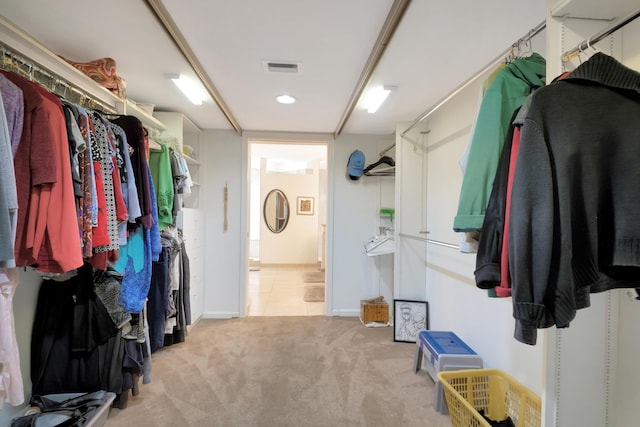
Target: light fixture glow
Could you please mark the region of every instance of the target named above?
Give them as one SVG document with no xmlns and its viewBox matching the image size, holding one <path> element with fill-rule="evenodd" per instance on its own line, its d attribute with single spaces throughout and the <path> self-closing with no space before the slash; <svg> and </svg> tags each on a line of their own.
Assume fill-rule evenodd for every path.
<svg viewBox="0 0 640 427">
<path fill-rule="evenodd" d="M 365 96 L 363 100 L 363 106 L 367 109 L 368 113 L 372 114 L 376 112 L 387 98 L 391 92 L 396 87 L 392 86 L 376 86 L 369 91 Z"/>
<path fill-rule="evenodd" d="M 195 105 L 202 105 L 203 102 L 207 97 L 202 87 L 196 82 L 192 79 L 184 75 L 178 74 L 168 74 L 167 78 L 171 79 L 173 82 L 191 102 Z"/>
<path fill-rule="evenodd" d="M 296 100 L 295 98 L 289 95 L 283 94 L 285 95 L 279 95 L 276 99 L 279 103 L 288 104 L 294 103 Z"/>
</svg>

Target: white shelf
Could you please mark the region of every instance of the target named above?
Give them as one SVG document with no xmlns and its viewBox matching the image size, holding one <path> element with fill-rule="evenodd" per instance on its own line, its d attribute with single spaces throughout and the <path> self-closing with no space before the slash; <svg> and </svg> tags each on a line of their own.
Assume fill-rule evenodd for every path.
<svg viewBox="0 0 640 427">
<path fill-rule="evenodd" d="M 640 8 L 639 0 L 612 0 L 602 1 L 566 0 L 558 0 L 551 9 L 551 16 L 557 17 L 595 19 L 612 20 L 623 17 Z"/>
<path fill-rule="evenodd" d="M 167 129 L 165 125 L 157 119 L 146 112 L 139 107 L 133 102 L 129 100 L 125 101 L 124 106 L 121 100 L 119 100 L 119 111 L 121 108 L 121 114 L 125 114 L 134 116 L 138 118 L 144 125 L 163 131 Z"/>
<path fill-rule="evenodd" d="M 111 92 L 98 84 L 88 76 L 68 63 L 35 39 L 8 20 L 0 15 L 0 40 L 4 44 L 29 60 L 59 77 L 70 84 L 83 91 L 120 114 L 127 114 L 137 117 L 145 125 L 162 131 L 167 128 L 159 121 L 138 107 L 131 101 L 121 99 Z"/>
<path fill-rule="evenodd" d="M 191 178 L 194 182 L 191 195 L 185 198 L 183 202 L 184 208 L 198 208 L 199 204 L 199 194 L 201 187 L 200 181 L 201 179 L 200 170 L 201 162 L 192 156 L 184 153 L 184 147 L 189 146 L 192 150 L 187 152 L 199 154 L 200 140 L 202 132 L 187 116 L 179 112 L 155 111 L 154 116 L 167 126 L 167 130 L 163 133 L 166 137 L 175 138 L 177 142 L 177 147 L 182 155 L 189 168 Z"/>
<path fill-rule="evenodd" d="M 89 77 L 72 66 L 46 47 L 26 33 L 7 19 L 0 15 L 0 38 L 4 44 L 14 49 L 26 58 L 41 66 L 79 88 L 83 89 L 99 100 L 115 109 L 116 103 L 119 99 L 112 93 L 105 88 L 98 85 Z"/>
</svg>

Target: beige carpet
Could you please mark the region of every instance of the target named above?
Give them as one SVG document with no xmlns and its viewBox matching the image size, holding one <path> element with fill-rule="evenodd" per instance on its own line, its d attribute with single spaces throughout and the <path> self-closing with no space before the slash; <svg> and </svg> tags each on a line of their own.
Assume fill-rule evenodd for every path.
<svg viewBox="0 0 640 427">
<path fill-rule="evenodd" d="M 303 296 L 303 300 L 306 302 L 323 302 L 325 299 L 325 283 L 304 283 Z"/>
<path fill-rule="evenodd" d="M 303 282 L 308 283 L 312 283 L 325 282 L 325 273 L 322 271 L 311 271 L 309 272 L 305 272 L 303 276 Z"/>
<path fill-rule="evenodd" d="M 439 414 L 433 409 L 434 385 L 424 370 L 415 374 L 412 369 L 415 344 L 393 342 L 392 328 L 366 328 L 355 318 L 313 316 L 309 317 L 253 317 L 223 320 L 203 320 L 192 330 L 185 343 L 161 350 L 153 355 L 153 383 L 140 386 L 140 396 L 130 398 L 128 409 L 112 409 L 105 427 L 133 426 L 264 427 L 377 427 L 402 426 L 450 427 L 450 418 Z"/>
</svg>

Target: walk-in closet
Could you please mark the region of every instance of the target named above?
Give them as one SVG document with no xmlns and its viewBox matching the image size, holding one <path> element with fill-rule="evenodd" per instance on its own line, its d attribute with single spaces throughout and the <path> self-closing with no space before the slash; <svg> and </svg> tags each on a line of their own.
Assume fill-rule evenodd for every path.
<svg viewBox="0 0 640 427">
<path fill-rule="evenodd" d="M 101 414 L 100 425 L 274 425 L 449 426 L 453 418 L 439 407 L 437 381 L 415 361 L 418 329 L 454 332 L 486 368 L 502 370 L 540 398 L 539 426 L 636 427 L 640 377 L 634 363 L 640 356 L 640 268 L 637 218 L 640 153 L 632 142 L 640 137 L 640 8 L 639 0 L 509 0 L 433 2 L 418 0 L 236 1 L 122 0 L 102 2 L 15 0 L 0 9 L 0 427 L 9 426 L 30 407 L 56 405 L 42 395 L 92 393 L 74 406 Z M 252 254 L 252 223 L 261 229 L 264 267 L 322 272 L 324 294 L 307 304 L 301 288 L 294 290 L 306 312 L 273 317 L 257 307 L 251 273 L 261 267 Z M 425 316 L 413 335 L 394 336 L 402 315 L 397 300 L 425 306 Z M 323 148 L 322 160 L 281 172 L 292 145 Z M 262 188 L 252 197 L 252 144 L 278 145 L 278 154 L 259 158 Z M 366 300 L 388 303 L 388 321 L 368 324 L 361 319 Z M 202 92 L 195 99 L 180 92 L 180 77 L 190 78 Z M 277 194 L 277 227 L 265 219 L 268 195 Z M 376 87 L 386 96 L 376 108 L 365 103 Z"/>
</svg>

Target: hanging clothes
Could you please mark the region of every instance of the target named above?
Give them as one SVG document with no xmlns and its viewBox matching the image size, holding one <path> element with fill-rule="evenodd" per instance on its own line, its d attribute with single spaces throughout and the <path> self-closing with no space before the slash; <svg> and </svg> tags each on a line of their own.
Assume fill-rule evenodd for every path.
<svg viewBox="0 0 640 427">
<path fill-rule="evenodd" d="M 138 378 L 144 374 L 144 382 L 150 382 L 151 351 L 184 340 L 189 317 L 188 282 L 183 275 L 189 261 L 181 257 L 182 243 L 180 239 L 172 240 L 170 257 L 162 256 L 160 229 L 176 231 L 173 226 L 181 204 L 174 196 L 179 191 L 187 192 L 190 179 L 186 164 L 179 154 L 174 156 L 167 147 L 150 156 L 154 165 L 153 176 L 146 154 L 145 130 L 137 117 L 121 116 L 109 123 L 104 114 L 60 99 L 39 85 L 10 72 L 1 71 L 0 76 L 0 267 L 11 266 L 13 253 L 18 254 L 16 265 L 34 267 L 44 278 L 39 291 L 31 343 L 32 393 L 37 394 L 109 390 L 118 394 L 118 408 L 126 407 L 127 393 L 138 394 Z M 21 378 L 11 370 L 19 369 L 12 317 L 11 302 L 15 286 L 2 269 L 0 276 L 0 316 L 4 327 L 0 329 L 0 401 L 18 404 L 23 399 Z M 153 329 L 152 341 L 144 303 L 159 292 L 174 304 L 169 313 L 167 304 L 160 304 L 162 318 Z M 166 280 L 169 286 L 150 289 L 153 264 L 171 267 L 157 280 Z M 12 104 L 21 99 L 21 123 L 16 116 L 9 122 L 6 111 L 17 112 Z M 6 87 L 17 92 L 2 98 Z M 20 123 L 21 132 L 13 132 L 16 123 Z M 168 326 L 167 317 L 176 320 Z"/>
<path fill-rule="evenodd" d="M 4 75 L 0 73 L 0 94 L 2 94 L 2 102 L 5 112 L 5 116 L 10 137 L 12 154 L 12 158 L 15 157 L 22 133 L 24 118 L 24 101 L 22 91 L 18 86 L 11 81 Z"/>
<path fill-rule="evenodd" d="M 163 226 L 170 228 L 180 207 L 172 198 L 188 179 L 187 166 L 176 157 L 172 165 L 169 149 L 164 150 L 157 176 L 152 177 L 145 150 L 144 130 L 139 119 L 123 115 L 116 119 L 122 126 L 108 122 L 103 114 L 60 99 L 39 85 L 12 73 L 1 71 L 0 76 L 0 268 L 14 265 L 13 254 L 18 254 L 15 265 L 33 267 L 45 278 L 40 287 L 32 333 L 31 364 L 33 394 L 80 392 L 102 389 L 118 394 L 117 407 L 126 408 L 128 393 L 139 394 L 138 379 L 143 375 L 145 384 L 151 381 L 151 344 L 144 306 L 149 294 L 152 262 L 159 260 L 162 251 L 154 179 L 161 185 Z M 21 404 L 24 400 L 11 302 L 15 291 L 15 282 L 3 270 L 0 274 L 0 369 L 0 403 Z M 164 290 L 165 297 L 171 297 L 175 307 L 171 315 L 178 319 L 169 334 L 164 334 L 167 318 L 164 307 L 154 349 L 184 340 L 186 333 L 185 283 L 182 276 L 183 259 L 174 255 L 171 261 L 174 274 L 164 276 L 172 285 Z M 7 112 L 15 99 L 20 100 L 22 121 L 7 119 Z M 18 91 L 3 99 L 4 87 Z M 22 132 L 12 132 L 18 122 Z M 181 245 L 175 244 L 173 250 L 179 252 Z M 14 157 L 13 139 L 17 140 Z"/>
<path fill-rule="evenodd" d="M 174 195 L 173 199 L 172 218 L 172 223 L 176 226 L 178 213 L 182 208 L 182 199 L 183 187 L 185 186 L 187 175 L 183 169 L 180 158 L 182 157 L 175 150 L 171 149 L 170 152 L 170 159 L 171 171 L 173 179 L 173 191 Z"/>
<path fill-rule="evenodd" d="M 100 153 L 98 166 L 101 168 L 104 188 L 107 225 L 107 236 L 108 240 L 106 245 L 94 246 L 94 251 L 99 253 L 104 252 L 117 251 L 118 247 L 118 220 L 126 219 L 127 216 L 117 210 L 122 207 L 121 193 L 119 185 L 119 179 L 114 179 L 114 175 L 118 169 L 114 167 L 112 158 L 113 156 L 113 150 L 107 135 L 107 130 L 100 116 L 93 111 L 90 115 L 94 131 L 97 151 Z M 101 265 L 100 269 L 106 269 L 106 266 Z"/>
<path fill-rule="evenodd" d="M 511 277 L 509 268 L 508 247 L 509 221 L 513 181 L 520 144 L 520 132 L 531 103 L 531 96 L 529 96 L 520 108 L 515 112 L 503 150 L 487 208 L 476 258 L 476 269 L 474 273 L 477 286 L 482 289 L 488 289 L 489 297 L 511 297 Z"/>
<path fill-rule="evenodd" d="M 149 164 L 155 189 L 155 193 L 158 210 L 158 217 L 160 232 L 173 224 L 174 183 L 171 165 L 171 158 L 169 148 L 163 144 L 158 144 L 160 148 L 156 149 L 151 148 L 149 151 Z"/>
<path fill-rule="evenodd" d="M 0 94 L 0 268 L 12 268 L 16 266 L 14 252 L 17 224 L 18 202 L 10 134 L 1 93 Z"/>
<path fill-rule="evenodd" d="M 32 391 L 33 395 L 53 393 L 104 390 L 120 393 L 122 386 L 122 341 L 119 330 L 114 325 L 107 311 L 93 292 L 92 269 L 88 263 L 78 269 L 78 275 L 66 281 L 59 282 L 48 280 L 42 282 L 38 296 L 31 343 L 31 363 Z"/>
<path fill-rule="evenodd" d="M 116 327 L 122 330 L 123 334 L 127 334 L 132 328 L 130 324 L 132 317 L 119 303 L 120 292 L 122 277 L 117 274 L 100 270 L 94 270 L 92 279 L 94 286 L 94 292 L 104 306 Z"/>
<path fill-rule="evenodd" d="M 183 242 L 176 228 L 168 228 L 162 233 L 163 245 L 167 248 L 169 261 L 168 270 L 168 293 L 167 316 L 165 324 L 164 346 L 172 345 L 180 342 L 184 342 L 186 338 L 186 319 L 185 298 L 189 296 L 185 289 L 183 269 L 182 255 Z"/>
<path fill-rule="evenodd" d="M 496 77 L 508 63 L 505 62 L 500 63 L 483 82 L 479 92 L 478 103 L 478 110 L 479 110 L 483 100 L 484 96 Z M 472 126 L 470 134 L 471 136 L 468 141 L 464 151 L 462 155 L 458 161 L 459 166 L 463 175 L 464 175 L 466 168 L 468 160 L 470 148 L 473 140 L 473 136 L 475 133 L 475 129 L 477 121 L 477 115 L 472 124 Z"/>
<path fill-rule="evenodd" d="M 76 200 L 76 209 L 79 207 L 77 202 L 82 196 L 82 183 L 80 175 L 79 155 L 82 150 L 87 149 L 82 139 L 76 140 L 75 135 L 80 132 L 75 125 L 76 123 L 71 110 L 64 101 L 62 103 L 63 111 L 65 118 L 66 131 L 69 154 L 74 195 Z"/>
<path fill-rule="evenodd" d="M 138 227 L 130 232 L 127 244 L 120 247 L 119 259 L 117 263 L 111 266 L 115 271 L 120 272 L 123 276 L 119 299 L 119 304 L 128 312 L 133 313 L 137 313 L 141 311 L 147 296 L 149 284 L 151 277 L 151 252 L 150 243 L 146 237 L 148 235 L 142 227 Z"/>
<path fill-rule="evenodd" d="M 640 196 L 637 191 L 640 186 L 640 147 L 637 143 L 640 131 L 640 74 L 606 55 L 597 53 L 565 78 L 535 92 L 521 130 L 520 147 L 513 182 L 508 244 L 512 284 L 512 294 L 516 324 L 515 339 L 528 344 L 536 344 L 536 329 L 556 326 L 560 328 L 568 327 L 579 309 L 589 306 L 589 294 L 616 288 L 640 287 L 640 230 L 637 226 L 637 213 L 640 208 Z"/>
<path fill-rule="evenodd" d="M 82 265 L 81 246 L 75 212 L 75 198 L 74 194 L 65 118 L 60 99 L 43 88 L 38 87 L 45 100 L 45 106 L 49 112 L 47 125 L 51 128 L 53 138 L 55 179 L 54 183 L 49 187 L 36 188 L 32 193 L 32 201 L 38 199 L 37 211 L 31 209 L 27 227 L 36 231 L 33 241 L 29 242 L 33 256 L 33 263 L 37 264 L 37 270 L 46 273 L 61 274 L 66 273 Z M 35 227 L 31 227 L 32 221 L 35 221 Z"/>
<path fill-rule="evenodd" d="M 149 289 L 147 306 L 148 314 L 149 326 L 150 344 L 152 353 L 164 346 L 164 339 L 165 325 L 167 316 L 168 294 L 168 266 L 169 258 L 167 249 L 163 248 L 157 261 L 153 263 L 152 272 L 151 285 Z"/>
<path fill-rule="evenodd" d="M 83 107 L 75 104 L 72 106 L 78 127 L 87 148 L 84 152 L 80 153 L 81 160 L 80 165 L 82 172 L 83 181 L 82 218 L 81 222 L 83 251 L 83 258 L 90 259 L 93 252 L 93 227 L 98 226 L 98 192 L 95 174 L 92 146 L 92 136 L 90 123 L 88 113 Z"/>
<path fill-rule="evenodd" d="M 190 297 L 190 262 L 184 241 L 184 239 L 182 239 L 180 255 L 181 253 L 181 275 L 180 273 L 181 281 L 181 285 L 182 291 L 184 295 L 183 301 L 185 316 L 185 325 L 192 325 Z"/>
<path fill-rule="evenodd" d="M 101 147 L 101 142 L 95 132 L 94 123 L 89 114 L 87 115 L 91 147 L 92 157 L 93 180 L 95 184 L 96 194 L 96 216 L 95 221 L 92 225 L 92 251 L 90 256 L 92 265 L 96 268 L 105 269 L 107 264 L 106 253 L 106 249 L 110 243 L 109 228 L 109 211 L 107 208 L 106 181 L 110 179 L 108 175 L 105 176 L 103 155 L 104 157 L 104 153 Z M 96 248 L 102 248 L 99 252 Z"/>
<path fill-rule="evenodd" d="M 127 312 L 135 313 L 141 312 L 147 299 L 152 279 L 152 263 L 158 260 L 161 251 L 160 234 L 159 228 L 156 220 L 155 193 L 148 166 L 147 169 L 148 183 L 150 187 L 152 213 L 152 225 L 149 230 L 141 226 L 130 230 L 128 242 L 120 248 L 119 261 L 111 266 L 116 270 L 124 274 L 122 282 L 119 302 Z"/>
<path fill-rule="evenodd" d="M 510 291 L 507 287 L 499 290 L 502 278 L 501 271 L 501 261 L 504 233 L 507 226 L 505 218 L 508 207 L 506 194 L 508 181 L 514 170 L 511 162 L 514 139 L 519 137 L 519 128 L 514 122 L 520 111 L 519 107 L 513 114 L 510 122 L 511 124 L 505 140 L 493 185 L 482 227 L 482 231 L 479 241 L 476 258 L 476 268 L 474 272 L 476 284 L 480 289 L 489 289 L 489 296 L 510 296 Z"/>
<path fill-rule="evenodd" d="M 147 172 L 148 166 L 148 162 L 146 156 L 144 128 L 140 120 L 132 116 L 121 116 L 111 121 L 121 127 L 125 132 L 128 144 L 132 151 L 130 157 L 134 172 L 142 215 L 140 216 L 139 221 L 147 230 L 153 225 L 153 219 L 151 197 L 149 183 L 149 176 Z"/>
<path fill-rule="evenodd" d="M 137 186 L 130 156 L 130 148 L 126 138 L 126 134 L 122 128 L 112 123 L 108 123 L 116 138 L 117 147 L 124 161 L 124 173 L 120 174 L 123 197 L 128 211 L 128 223 L 122 223 L 119 228 L 119 239 L 120 245 L 125 245 L 127 241 L 127 230 L 129 224 L 135 224 L 137 220 L 142 214 L 138 194 Z"/>
<path fill-rule="evenodd" d="M 454 230 L 460 232 L 481 230 L 481 228 L 496 172 L 497 166 L 513 112 L 520 107 L 528 95 L 545 84 L 546 63 L 543 57 L 536 53 L 529 57 L 516 59 L 503 68 L 498 74 L 484 96 L 476 122 L 468 160 L 464 175 L 456 216 L 453 225 Z"/>
<path fill-rule="evenodd" d="M 191 177 L 189 169 L 186 161 L 183 156 L 179 155 L 177 157 L 182 168 L 183 174 L 184 174 L 184 178 L 181 182 L 178 192 L 181 196 L 189 196 L 192 192 L 191 187 L 193 187 L 194 183 Z"/>
<path fill-rule="evenodd" d="M 16 266 L 27 266 L 36 264 L 39 271 L 50 273 L 65 273 L 82 265 L 79 235 L 75 218 L 75 203 L 72 189 L 69 154 L 63 110 L 59 99 L 39 86 L 14 73 L 4 71 L 0 72 L 22 90 L 25 106 L 24 127 L 14 161 L 19 206 L 16 235 Z"/>
<path fill-rule="evenodd" d="M 67 102 L 63 102 L 70 141 L 70 145 L 74 145 L 77 152 L 77 162 L 79 185 L 79 197 L 76 193 L 76 204 L 83 259 L 90 259 L 93 251 L 93 205 L 95 184 L 93 170 L 91 164 L 91 148 L 85 117 L 81 115 L 79 108 L 75 105 Z"/>
</svg>

